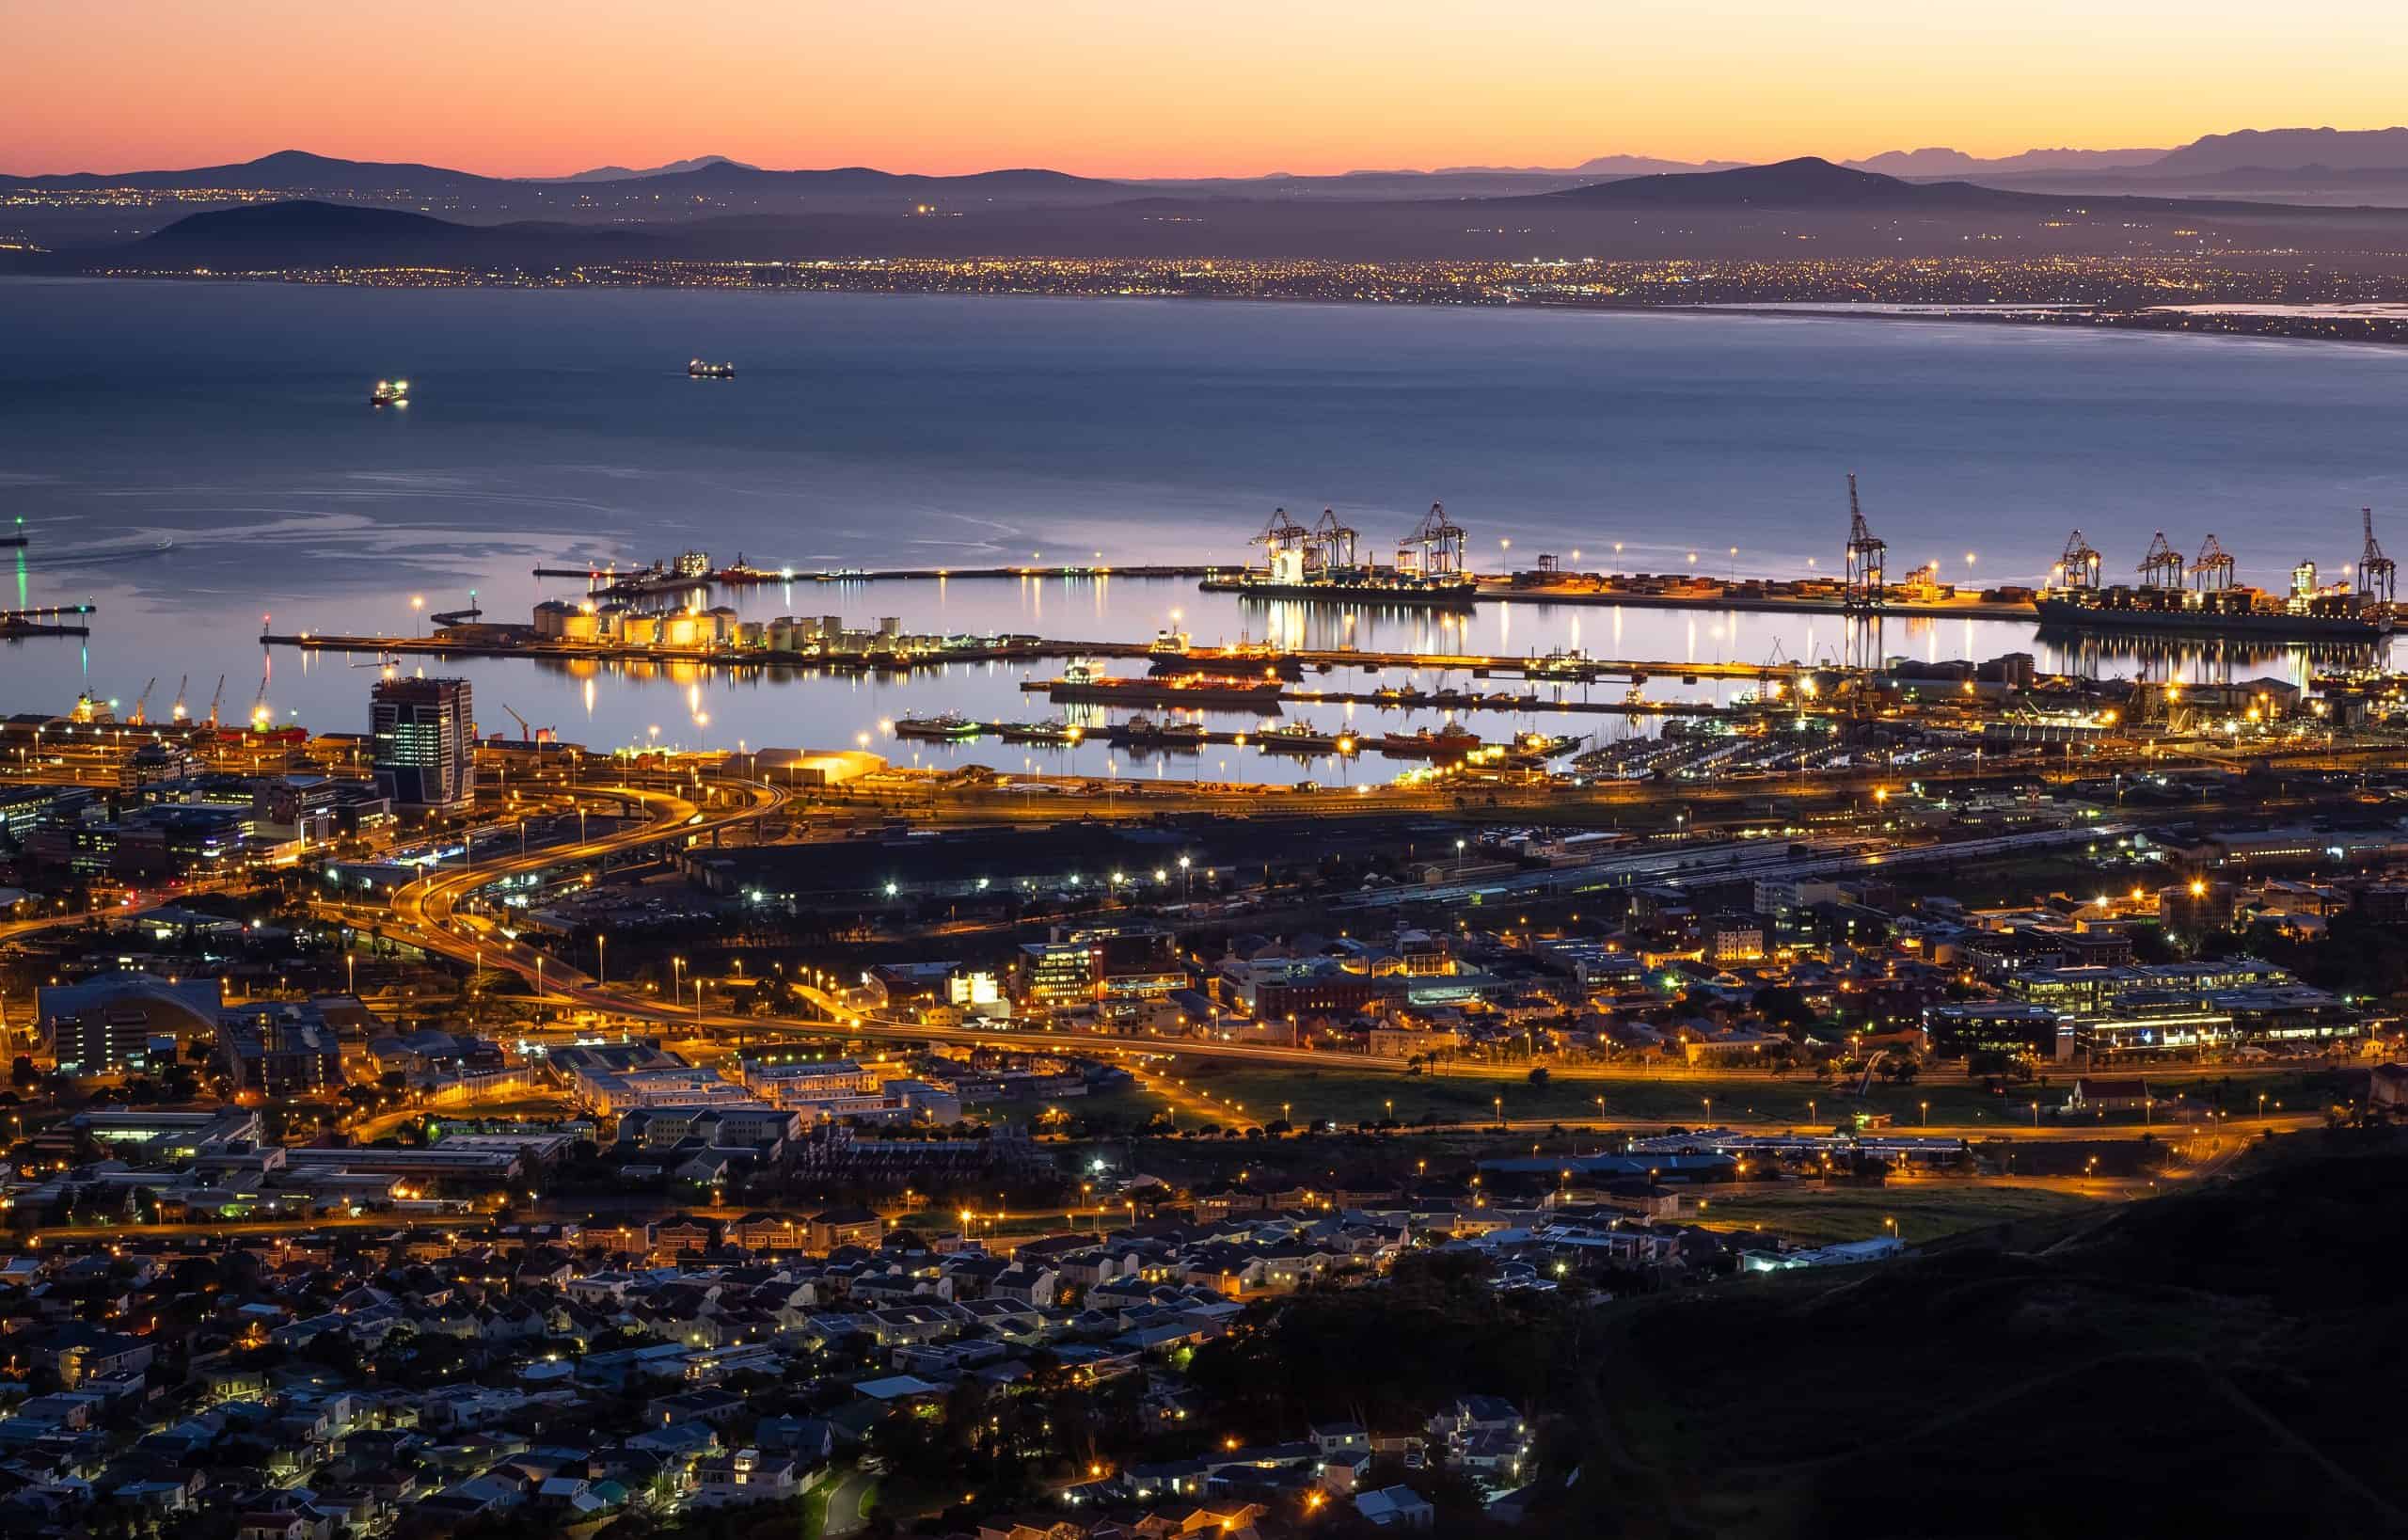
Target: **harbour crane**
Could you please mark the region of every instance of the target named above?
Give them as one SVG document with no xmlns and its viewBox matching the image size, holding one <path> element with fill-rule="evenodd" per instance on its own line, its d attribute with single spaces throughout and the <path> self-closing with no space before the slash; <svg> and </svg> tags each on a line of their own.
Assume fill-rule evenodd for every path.
<svg viewBox="0 0 2408 1540">
<path fill-rule="evenodd" d="M 2159 589 L 2179 589 L 2183 586 L 2185 563 L 2181 554 L 2171 547 L 2162 529 L 2155 535 L 2137 570 L 2146 587 Z"/>
<path fill-rule="evenodd" d="M 1450 576 L 1466 571 L 1465 549 L 1467 532 L 1450 518 L 1441 503 L 1434 502 L 1429 512 L 1400 545 L 1397 564 L 1400 569 L 1417 571 L 1428 576 Z"/>
<path fill-rule="evenodd" d="M 1297 520 L 1282 506 L 1275 509 L 1264 528 L 1249 544 L 1264 547 L 1266 567 L 1275 569 L 1282 564 L 1280 559 L 1289 553 L 1306 551 L 1311 540 L 1311 532 Z"/>
<path fill-rule="evenodd" d="M 2102 557 L 2100 552 L 2087 545 L 2081 531 L 2076 528 L 2068 537 L 2054 572 L 2061 586 L 2069 590 L 2089 590 L 2096 589 Z"/>
<path fill-rule="evenodd" d="M 220 706 L 226 676 L 222 673 L 210 703 L 206 720 L 208 726 L 214 729 L 218 725 Z"/>
<path fill-rule="evenodd" d="M 174 722 L 182 723 L 188 720 L 189 714 L 185 699 L 189 677 L 188 674 L 180 678 L 175 697 L 171 708 L 171 719 Z"/>
<path fill-rule="evenodd" d="M 2191 565 L 2194 585 L 2203 592 L 2222 592 L 2231 588 L 2234 580 L 2235 560 L 2222 546 L 2214 534 L 2209 533 L 2198 556 Z"/>
<path fill-rule="evenodd" d="M 157 682 L 156 676 L 152 676 L 146 684 L 128 717 L 128 724 L 135 726 L 147 725 L 147 701 Z"/>
<path fill-rule="evenodd" d="M 254 730 L 261 729 L 266 725 L 270 713 L 264 697 L 271 676 L 264 671 L 249 714 L 249 723 Z"/>
<path fill-rule="evenodd" d="M 2364 547 L 2357 573 L 2357 592 L 2369 600 L 2378 598 L 2386 605 L 2395 599 L 2396 563 L 2384 554 L 2373 531 L 2370 508 L 2363 508 Z"/>
<path fill-rule="evenodd" d="M 1312 532 L 1312 544 L 1318 553 L 1317 562 L 1322 569 L 1350 569 L 1355 566 L 1358 531 L 1340 522 L 1332 508 L 1326 507 Z"/>
<path fill-rule="evenodd" d="M 1846 611 L 1860 612 L 1877 611 L 1884 605 L 1886 591 L 1886 543 L 1873 535 L 1861 512 L 1856 472 L 1846 474 L 1851 525 L 1846 548 L 1846 570 L 1842 607 Z"/>
</svg>

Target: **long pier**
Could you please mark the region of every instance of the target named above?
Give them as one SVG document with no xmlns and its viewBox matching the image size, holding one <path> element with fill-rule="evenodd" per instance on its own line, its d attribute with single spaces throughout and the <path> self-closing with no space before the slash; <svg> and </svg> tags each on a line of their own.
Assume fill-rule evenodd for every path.
<svg viewBox="0 0 2408 1540">
<path fill-rule="evenodd" d="M 628 598 L 672 594 L 714 587 L 863 585 L 876 582 L 975 580 L 1065 578 L 1091 579 L 1117 577 L 1145 579 L 1201 579 L 1219 568 L 1204 564 L 1029 564 L 1002 566 L 809 570 L 737 567 L 683 575 L 660 569 L 534 567 L 532 575 L 538 579 L 582 579 L 595 597 Z"/>
<path fill-rule="evenodd" d="M 1762 585 L 1702 579 L 1678 591 L 1622 587 L 1610 577 L 1566 574 L 1554 582 L 1540 584 L 1513 577 L 1479 578 L 1479 598 L 1483 601 L 1538 604 L 1842 615 L 1869 621 L 1887 617 L 1974 619 L 2037 624 L 2037 610 L 2031 601 L 1940 598 L 1918 600 L 1889 594 L 1872 609 L 1853 609 L 1840 594 L 1770 592 Z"/>
<path fill-rule="evenodd" d="M 2037 611 L 2029 600 L 1949 597 L 1918 599 L 1893 590 L 1869 610 L 1851 606 L 1841 593 L 1784 591 L 1790 585 L 1679 577 L 1677 587 L 1635 586 L 1622 574 L 1565 573 L 1478 575 L 1476 600 L 1489 602 L 1843 615 L 1867 619 L 1889 617 L 2036 622 Z M 596 598 L 642 598 L 718 587 L 863 585 L 882 582 L 1063 579 L 1209 579 L 1244 570 L 1225 564 L 1031 564 L 990 566 L 800 570 L 734 567 L 684 576 L 662 568 L 535 567 L 537 579 L 582 580 Z M 1288 592 L 1263 601 L 1376 605 L 1372 595 L 1333 593 L 1325 601 Z M 1227 588 L 1245 597 L 1242 585 Z"/>
<path fill-rule="evenodd" d="M 41 607 L 0 611 L 0 638 L 17 638 L 41 636 L 88 636 L 90 627 L 71 617 L 84 617 L 97 612 L 95 607 L 89 604 Z"/>
<path fill-rule="evenodd" d="M 585 643 L 538 637 L 530 632 L 507 637 L 455 638 L 263 632 L 261 643 L 319 651 L 451 657 L 528 658 L 557 661 L 678 663 L 807 672 L 905 671 L 951 663 L 1087 658 L 1173 661 L 1194 670 L 1253 673 L 1266 668 L 1297 675 L 1353 668 L 1366 673 L 1434 671 L 1521 677 L 1544 683 L 1584 684 L 1611 679 L 1639 683 L 1670 676 L 1689 684 L 1708 679 L 1788 683 L 1823 671 L 1803 664 L 1611 659 L 1562 654 L 1545 656 L 1440 654 L 1348 649 L 1235 650 L 1196 649 L 1165 655 L 1148 643 L 1030 639 L 919 653 L 820 654 L 746 647 Z"/>
</svg>

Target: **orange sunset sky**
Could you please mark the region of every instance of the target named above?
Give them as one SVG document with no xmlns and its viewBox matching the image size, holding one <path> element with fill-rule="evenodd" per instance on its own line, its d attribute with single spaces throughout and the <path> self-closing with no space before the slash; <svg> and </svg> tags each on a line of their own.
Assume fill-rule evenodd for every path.
<svg viewBox="0 0 2408 1540">
<path fill-rule="evenodd" d="M 0 0 L 9 86 L 0 96 L 0 168 L 19 173 L 207 165 L 289 148 L 533 176 L 714 152 L 777 167 L 856 164 L 936 172 L 1035 165 L 1096 175 L 1200 175 L 1476 164 L 1569 165 L 1603 152 L 1757 161 L 1812 152 L 1839 158 L 1930 144 L 1997 155 L 2037 146 L 2152 147 L 2241 127 L 2381 127 L 2407 116 L 2408 27 L 2397 4 L 2348 0 L 2243 8 L 2225 0 L 2026 0 L 2010 7 L 1924 0 L 1792 5 L 1709 0 L 1520 0 L 1509 5 L 1229 0 L 1196 7 L 941 0 L 832 6 L 815 0 L 705 0 L 695 3 L 420 0 L 400 5 L 331 5 L 286 0 Z"/>
</svg>

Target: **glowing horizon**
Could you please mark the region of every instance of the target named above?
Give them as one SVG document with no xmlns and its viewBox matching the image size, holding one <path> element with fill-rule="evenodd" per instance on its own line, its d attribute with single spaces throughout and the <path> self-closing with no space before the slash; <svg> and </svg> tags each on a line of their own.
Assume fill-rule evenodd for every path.
<svg viewBox="0 0 2408 1540">
<path fill-rule="evenodd" d="M 1818 15 L 1766 0 L 1628 0 L 1606 14 L 1576 0 L 1531 0 L 1501 15 L 1423 0 L 1301 6 L 1236 0 L 1193 17 L 1133 19 L 1095 0 L 1055 0 L 1042 23 L 972 0 L 926 0 L 907 17 L 723 0 L 697 25 L 627 0 L 528 0 L 500 8 L 460 0 L 341 11 L 280 0 L 207 10 L 152 0 L 103 8 L 28 8 L 11 18 L 12 89 L 0 103 L 0 169 L 17 174 L 171 168 L 237 163 L 286 148 L 358 160 L 415 161 L 499 176 L 559 176 L 610 163 L 638 168 L 707 153 L 778 168 L 862 165 L 938 174 L 1032 166 L 1101 177 L 1239 176 L 1454 166 L 1572 166 L 1607 153 L 1757 163 L 1810 153 L 1841 160 L 1931 145 L 1993 157 L 2037 148 L 2164 149 L 2237 128 L 2392 126 L 2408 66 L 2408 28 L 2372 0 L 2310 0 L 2273 30 L 2221 25 L 2195 2 L 2028 0 L 2013 20 L 1882 0 Z"/>
</svg>

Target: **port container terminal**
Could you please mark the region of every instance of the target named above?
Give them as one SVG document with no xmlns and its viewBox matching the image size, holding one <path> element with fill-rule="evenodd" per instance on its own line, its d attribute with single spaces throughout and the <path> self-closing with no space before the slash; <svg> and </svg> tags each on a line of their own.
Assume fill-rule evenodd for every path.
<svg viewBox="0 0 2408 1540">
<path fill-rule="evenodd" d="M 2145 630 L 2202 636 L 2241 635 L 2296 640 L 2376 641 L 2393 630 L 2396 566 L 2376 539 L 2372 509 L 2361 510 L 2362 551 L 2335 582 L 2324 581 L 2313 559 L 2289 567 L 2288 592 L 2265 591 L 2236 581 L 2237 559 L 2210 532 L 2195 558 L 2186 557 L 2159 531 L 2128 584 L 2105 581 L 2102 556 L 2075 529 L 2044 583 L 1976 585 L 1968 553 L 1965 583 L 1948 581 L 1939 558 L 1892 577 L 1887 542 L 1872 532 L 1852 474 L 1847 478 L 1849 524 L 1838 568 L 1785 578 L 1718 577 L 1699 570 L 1701 551 L 1689 551 L 1681 569 L 1660 574 L 1584 570 L 1581 550 L 1539 553 L 1531 566 L 1481 574 L 1471 569 L 1468 533 L 1437 504 L 1401 540 L 1387 564 L 1366 552 L 1360 533 L 1328 509 L 1309 527 L 1278 508 L 1248 544 L 1259 553 L 1240 564 L 1110 564 L 1099 553 L 1088 563 L 800 571 L 736 563 L 718 568 L 698 549 L 646 567 L 535 568 L 537 579 L 584 579 L 592 603 L 626 603 L 721 587 L 866 584 L 899 581 L 1075 579 L 1195 579 L 1203 590 L 1271 601 L 1427 609 L 1512 603 L 2036 622 L 2063 630 Z"/>
</svg>

